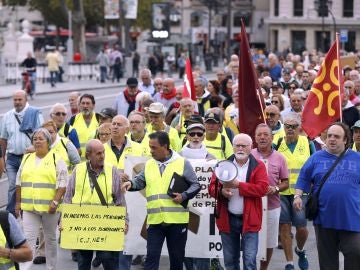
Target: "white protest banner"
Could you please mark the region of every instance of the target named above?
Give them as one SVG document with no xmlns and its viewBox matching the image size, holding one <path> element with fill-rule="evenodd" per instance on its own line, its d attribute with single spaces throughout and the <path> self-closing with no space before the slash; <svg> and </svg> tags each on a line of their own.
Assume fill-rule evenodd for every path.
<svg viewBox="0 0 360 270">
<path fill-rule="evenodd" d="M 201 186 L 201 190 L 196 197 L 189 201 L 190 216 L 188 238 L 186 248 L 186 256 L 192 257 L 207 258 L 222 257 L 222 249 L 221 240 L 215 222 L 214 211 L 213 207 L 215 203 L 213 198 L 208 195 L 208 188 L 213 170 L 216 161 L 208 161 L 202 160 L 189 160 L 194 168 Z M 129 218 L 130 220 L 128 233 L 126 236 L 124 253 L 128 254 L 146 254 L 146 201 L 145 196 L 138 192 L 126 192 L 126 198 Z M 136 157 L 128 156 L 125 160 L 125 173 L 131 176 L 132 172 L 134 166 L 138 166 L 144 161 L 143 157 Z M 161 255 L 167 255 L 167 250 L 165 242 Z"/>
</svg>

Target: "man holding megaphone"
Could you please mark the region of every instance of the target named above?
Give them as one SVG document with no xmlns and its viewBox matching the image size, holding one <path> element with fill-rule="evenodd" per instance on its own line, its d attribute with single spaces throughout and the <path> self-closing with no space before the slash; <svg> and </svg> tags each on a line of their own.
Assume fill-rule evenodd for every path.
<svg viewBox="0 0 360 270">
<path fill-rule="evenodd" d="M 250 136 L 246 134 L 237 134 L 233 140 L 233 150 L 234 154 L 226 161 L 228 164 L 219 165 L 221 169 L 215 168 L 209 188 L 209 194 L 217 200 L 216 215 L 216 223 L 220 233 L 222 242 L 225 268 L 230 269 L 240 270 L 240 245 L 242 248 L 244 270 L 252 270 L 256 269 L 256 258 L 258 247 L 258 233 L 261 229 L 262 217 L 262 203 L 261 199 L 266 193 L 268 189 L 268 181 L 266 168 L 263 162 L 257 160 L 251 154 L 252 144 L 252 140 Z"/>
</svg>

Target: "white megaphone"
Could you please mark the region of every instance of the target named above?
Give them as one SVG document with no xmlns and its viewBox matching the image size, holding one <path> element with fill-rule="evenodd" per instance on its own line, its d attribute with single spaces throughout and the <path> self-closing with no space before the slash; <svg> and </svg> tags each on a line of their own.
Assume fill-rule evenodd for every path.
<svg viewBox="0 0 360 270">
<path fill-rule="evenodd" d="M 216 176 L 219 180 L 221 182 L 229 182 L 233 180 L 237 177 L 237 169 L 236 165 L 232 162 L 227 160 L 222 160 L 216 164 L 214 168 L 214 172 Z"/>
</svg>

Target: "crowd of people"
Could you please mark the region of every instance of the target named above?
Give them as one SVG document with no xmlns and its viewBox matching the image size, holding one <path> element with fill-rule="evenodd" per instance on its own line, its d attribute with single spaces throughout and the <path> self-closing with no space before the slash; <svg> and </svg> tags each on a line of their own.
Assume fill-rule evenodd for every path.
<svg viewBox="0 0 360 270">
<path fill-rule="evenodd" d="M 145 189 L 147 216 L 147 253 L 144 260 L 144 269 L 158 269 L 162 246 L 166 238 L 171 269 L 219 269 L 223 269 L 218 260 L 209 258 L 185 258 L 189 210 L 185 204 L 201 190 L 197 176 L 188 159 L 225 160 L 234 164 L 237 177 L 229 182 L 221 182 L 214 172 L 207 191 L 216 201 L 216 224 L 221 236 L 225 269 L 240 269 L 240 255 L 241 251 L 244 270 L 257 269 L 257 254 L 262 218 L 262 197 L 268 196 L 266 256 L 260 263 L 260 270 L 268 269 L 274 249 L 281 245 L 285 254 L 284 270 L 295 269 L 295 252 L 299 269 L 317 269 L 309 264 L 306 251 L 308 233 L 305 206 L 311 190 L 323 189 L 318 195 L 319 212 L 314 221 L 320 270 L 339 270 L 339 251 L 343 253 L 345 270 L 360 269 L 360 191 L 359 187 L 360 157 L 360 64 L 353 67 L 344 67 L 344 94 L 341 99 L 343 121 L 333 123 L 314 140 L 310 140 L 301 128 L 302 112 L 313 82 L 323 59 L 314 53 L 310 58 L 289 53 L 280 63 L 275 53 L 264 57 L 254 54 L 254 62 L 266 105 L 264 112 L 267 122 L 257 126 L 254 139 L 240 131 L 238 89 L 239 58 L 234 54 L 225 68 L 217 70 L 215 79 L 208 80 L 199 68 L 194 68 L 193 76 L 197 101 L 183 97 L 183 86 L 176 87 L 174 79 L 152 70 L 151 66 L 135 72 L 136 76 L 127 78 L 125 89 L 121 89 L 112 104 L 105 108 L 95 108 L 97 98 L 91 94 L 69 93 L 69 109 L 58 102 L 52 106 L 49 115 L 43 115 L 39 109 L 30 105 L 25 91 L 19 90 L 13 94 L 13 108 L 2 117 L 0 132 L 1 153 L 0 174 L 6 168 L 9 184 L 7 211 L 23 219 L 24 238 L 9 215 L 13 246 L 0 234 L 0 263 L 31 261 L 30 248 L 34 263 L 46 263 L 47 269 L 56 269 L 57 257 L 56 231 L 59 219 L 58 207 L 62 204 L 85 204 L 126 206 L 124 193 Z M 97 251 L 94 261 L 92 250 L 72 250 L 72 259 L 78 263 L 78 269 L 86 269 L 102 264 L 105 269 L 130 269 L 132 263 L 140 262 L 135 257 L 114 251 Z M 112 66 L 113 81 L 123 77 L 115 63 L 122 63 L 121 53 L 108 58 L 103 50 L 98 56 L 101 70 L 101 82 L 108 78 L 107 66 Z M 123 171 L 127 155 L 149 157 L 144 169 L 133 179 Z M 176 172 L 188 185 L 182 193 L 167 194 L 170 181 Z M 330 167 L 338 158 L 341 162 L 334 169 Z M 331 168 L 329 180 L 320 184 Z M 130 222 L 126 219 L 126 231 Z"/>
</svg>

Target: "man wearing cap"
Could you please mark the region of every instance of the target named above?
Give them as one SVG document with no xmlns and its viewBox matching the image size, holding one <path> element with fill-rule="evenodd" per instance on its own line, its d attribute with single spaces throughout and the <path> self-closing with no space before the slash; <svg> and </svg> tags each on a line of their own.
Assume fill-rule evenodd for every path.
<svg viewBox="0 0 360 270">
<path fill-rule="evenodd" d="M 79 139 L 76 129 L 68 123 L 66 121 L 67 111 L 66 107 L 63 104 L 59 103 L 55 103 L 50 110 L 50 116 L 52 120 L 53 120 L 57 127 L 58 133 L 60 137 L 67 138 L 72 142 L 78 151 L 79 155 L 81 155 L 81 151 Z"/>
<path fill-rule="evenodd" d="M 284 101 L 284 107 L 286 108 L 290 107 L 290 104 L 289 99 L 285 94 L 284 96 L 283 90 L 278 82 L 273 82 L 272 84 L 270 98 L 274 95 L 278 94 L 281 95 Z"/>
<path fill-rule="evenodd" d="M 85 145 L 94 135 L 99 125 L 99 114 L 94 112 L 95 104 L 95 99 L 93 95 L 84 93 L 80 98 L 79 102 L 80 112 L 70 118 L 69 123 L 71 125 L 75 128 L 78 134 L 79 139 L 81 148 L 81 158 L 85 160 Z"/>
<path fill-rule="evenodd" d="M 126 117 L 130 114 L 131 111 L 138 109 L 139 105 L 139 104 L 136 100 L 136 96 L 141 92 L 138 88 L 138 81 L 135 77 L 131 77 L 127 79 L 127 87 L 124 91 L 119 93 L 113 105 L 113 109 L 116 111 L 118 115 L 122 115 Z"/>
<path fill-rule="evenodd" d="M 156 131 L 164 131 L 169 134 L 170 142 L 170 148 L 175 151 L 179 150 L 181 145 L 177 130 L 172 127 L 168 125 L 164 122 L 165 116 L 165 109 L 163 105 L 163 104 L 156 102 L 149 105 L 147 112 L 148 111 L 149 116 L 150 120 L 150 124 L 147 127 L 147 132 L 150 134 Z"/>
<path fill-rule="evenodd" d="M 203 124 L 201 123 L 192 123 L 187 126 L 186 131 L 186 136 L 188 144 L 184 145 L 179 154 L 184 157 L 190 159 L 216 159 L 214 155 L 210 154 L 206 147 L 203 143 L 205 136 L 205 128 Z"/>
<path fill-rule="evenodd" d="M 107 123 L 111 123 L 113 118 L 116 116 L 116 111 L 112 108 L 107 107 L 107 108 L 102 109 L 98 114 L 99 114 L 99 127 L 103 124 Z M 97 138 L 98 134 L 98 129 L 95 130 L 93 138 Z"/>
<path fill-rule="evenodd" d="M 355 124 L 351 127 L 353 134 L 353 145 L 352 150 L 359 152 L 360 152 L 360 120 L 359 120 L 355 122 Z"/>
<path fill-rule="evenodd" d="M 286 93 L 287 93 L 290 87 L 290 84 L 295 81 L 293 77 L 291 75 L 291 70 L 288 68 L 284 68 L 282 71 L 282 76 L 279 81 L 279 83 L 281 87 L 284 91 Z"/>
<path fill-rule="evenodd" d="M 220 134 L 221 122 L 219 115 L 212 112 L 205 114 L 205 121 L 204 119 L 206 135 L 204 141 L 204 143 L 208 151 L 213 155 L 219 160 L 223 160 L 229 158 L 233 154 L 232 149 L 231 143 L 225 134 Z"/>
</svg>

